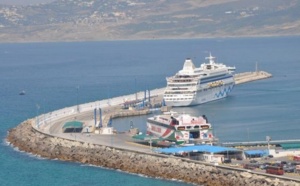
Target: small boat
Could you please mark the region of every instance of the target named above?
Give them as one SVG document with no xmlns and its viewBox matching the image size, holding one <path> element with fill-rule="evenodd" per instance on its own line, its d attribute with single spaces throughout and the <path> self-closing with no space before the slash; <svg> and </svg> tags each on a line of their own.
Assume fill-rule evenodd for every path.
<svg viewBox="0 0 300 186">
<path fill-rule="evenodd" d="M 20 92 L 19 95 L 25 95 L 26 93 L 24 90 Z"/>
</svg>

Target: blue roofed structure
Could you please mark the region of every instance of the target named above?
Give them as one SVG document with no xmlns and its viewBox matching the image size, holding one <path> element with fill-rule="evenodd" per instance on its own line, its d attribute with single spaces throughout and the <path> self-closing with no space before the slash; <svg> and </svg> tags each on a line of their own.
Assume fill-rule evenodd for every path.
<svg viewBox="0 0 300 186">
<path fill-rule="evenodd" d="M 218 146 L 206 145 L 194 145 L 192 146 L 175 147 L 167 148 L 156 149 L 156 153 L 171 154 L 177 156 L 185 157 L 186 156 L 190 159 L 203 161 L 213 163 L 224 163 L 226 159 L 227 160 L 236 159 L 244 159 L 245 157 L 243 150 L 238 149 L 234 148 Z"/>
<path fill-rule="evenodd" d="M 258 157 L 267 156 L 269 154 L 268 151 L 269 150 L 245 150 L 247 151 L 243 151 L 245 152 L 246 156 L 253 157 Z"/>
<path fill-rule="evenodd" d="M 188 153 L 193 152 L 211 153 L 216 154 L 214 153 L 219 153 L 236 152 L 241 152 L 241 150 L 233 148 L 223 147 L 219 146 L 203 145 L 196 145 L 194 146 L 174 147 L 168 148 L 164 148 L 158 149 L 155 151 L 159 153 L 170 154 L 180 154 L 184 152 Z"/>
</svg>

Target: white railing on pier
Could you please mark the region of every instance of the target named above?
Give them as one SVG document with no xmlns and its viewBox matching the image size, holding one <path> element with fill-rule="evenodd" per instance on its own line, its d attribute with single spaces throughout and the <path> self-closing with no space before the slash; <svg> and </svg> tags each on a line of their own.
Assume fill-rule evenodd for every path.
<svg viewBox="0 0 300 186">
<path fill-rule="evenodd" d="M 36 117 L 36 121 L 33 125 L 36 129 L 45 128 L 46 128 L 48 124 L 56 120 L 83 112 L 91 111 L 95 108 L 106 108 L 106 107 L 119 105 L 127 101 L 144 98 L 144 91 L 141 91 L 136 93 L 128 95 L 116 97 L 114 98 L 97 101 L 73 106 L 61 109 L 40 115 Z M 248 72 L 237 74 L 235 75 L 236 83 L 236 84 L 248 82 L 266 78 L 271 77 L 272 75 L 268 73 L 263 71 L 258 71 L 260 72 Z M 150 90 L 150 97 L 154 97 L 159 96 L 163 94 L 165 88 L 160 88 L 158 89 Z"/>
<path fill-rule="evenodd" d="M 69 107 L 64 108 L 47 113 L 46 113 L 36 116 L 35 121 L 33 125 L 34 128 L 38 130 L 43 130 L 45 133 L 45 129 L 50 129 L 47 127 L 50 127 L 50 123 L 54 122 L 57 120 L 70 116 L 80 113 L 85 112 L 92 111 L 96 108 L 106 108 L 110 106 L 115 106 L 123 104 L 125 100 L 135 100 L 136 98 L 140 99 L 144 98 L 144 93 L 143 91 L 132 94 L 123 96 L 121 96 L 109 99 L 95 101 L 95 102 L 86 103 Z M 150 90 L 151 97 L 153 97 L 158 96 L 163 94 L 164 88 L 162 88 L 158 89 Z"/>
</svg>

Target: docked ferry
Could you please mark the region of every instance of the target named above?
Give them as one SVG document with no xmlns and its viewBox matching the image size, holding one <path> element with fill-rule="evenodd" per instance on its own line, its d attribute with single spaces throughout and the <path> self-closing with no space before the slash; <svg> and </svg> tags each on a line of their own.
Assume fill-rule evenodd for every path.
<svg viewBox="0 0 300 186">
<path fill-rule="evenodd" d="M 188 114 L 182 114 L 172 113 L 168 112 L 170 113 L 165 113 L 161 115 L 157 115 L 153 117 L 147 118 L 147 134 L 161 138 L 167 141 L 174 142 L 178 144 L 193 142 L 200 143 L 211 143 L 216 140 L 213 135 L 212 128 L 211 124 L 208 121 L 205 115 L 199 117 L 195 117 Z"/>
<path fill-rule="evenodd" d="M 201 64 L 197 69 L 190 58 L 186 59 L 183 66 L 183 69 L 178 72 L 172 77 L 167 77 L 167 86 L 165 89 L 163 97 L 164 101 L 167 106 L 188 106 L 201 104 L 212 101 L 220 99 L 226 97 L 232 90 L 235 84 L 233 73 L 235 71 L 235 67 L 230 67 L 225 65 L 221 63 L 216 63 L 215 58 L 210 53 L 210 56 L 205 58 L 210 62 Z"/>
</svg>

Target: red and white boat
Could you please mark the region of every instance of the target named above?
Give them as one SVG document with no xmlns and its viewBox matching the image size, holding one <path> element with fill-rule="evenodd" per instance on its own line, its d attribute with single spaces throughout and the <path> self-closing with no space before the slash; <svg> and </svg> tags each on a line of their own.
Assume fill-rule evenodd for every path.
<svg viewBox="0 0 300 186">
<path fill-rule="evenodd" d="M 216 140 L 213 135 L 212 126 L 208 121 L 205 115 L 199 117 L 195 117 L 188 114 L 164 113 L 164 114 L 151 117 L 147 119 L 147 134 L 161 138 L 168 141 L 176 142 L 177 144 L 188 143 L 191 141 L 201 143 L 211 143 Z"/>
</svg>

